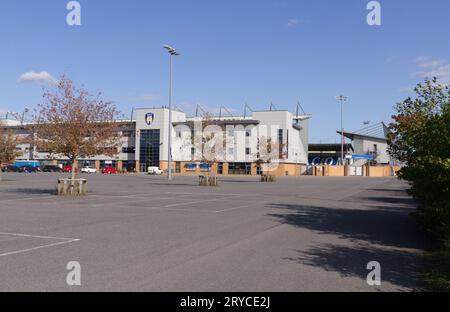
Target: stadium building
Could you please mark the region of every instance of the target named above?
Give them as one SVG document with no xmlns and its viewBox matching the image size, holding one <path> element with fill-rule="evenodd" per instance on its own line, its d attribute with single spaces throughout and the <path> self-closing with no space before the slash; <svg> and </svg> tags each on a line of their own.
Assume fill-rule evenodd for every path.
<svg viewBox="0 0 450 312">
<path fill-rule="evenodd" d="M 256 175 L 261 173 L 261 165 L 259 161 L 259 143 L 261 138 L 269 139 L 272 144 L 277 143 L 279 150 L 277 160 L 270 160 L 276 164 L 273 174 L 281 176 L 288 175 L 301 175 L 302 165 L 308 165 L 308 129 L 311 116 L 306 114 L 297 116 L 288 111 L 281 110 L 259 111 L 252 112 L 250 116 L 232 117 L 189 117 L 183 112 L 179 110 L 172 110 L 172 124 L 170 131 L 172 138 L 172 168 L 175 173 L 182 174 L 196 174 L 210 170 L 221 175 L 235 174 L 242 175 Z M 165 108 L 141 108 L 135 110 L 133 119 L 116 121 L 120 125 L 121 145 L 114 157 L 108 157 L 103 155 L 79 160 L 78 167 L 89 166 L 95 167 L 98 171 L 106 167 L 112 167 L 117 169 L 121 172 L 147 172 L 147 167 L 158 167 L 163 170 L 168 170 L 169 140 L 169 109 Z M 196 126 L 199 122 L 223 131 L 223 153 L 212 161 L 207 163 L 202 162 L 202 147 L 195 143 L 195 137 L 198 133 Z M 16 147 L 21 155 L 17 158 L 17 162 L 44 165 L 53 165 L 66 166 L 69 162 L 65 157 L 51 156 L 28 144 L 21 144 Z M 5 125 L 21 137 L 30 136 L 30 127 L 19 122 L 7 120 Z"/>
</svg>

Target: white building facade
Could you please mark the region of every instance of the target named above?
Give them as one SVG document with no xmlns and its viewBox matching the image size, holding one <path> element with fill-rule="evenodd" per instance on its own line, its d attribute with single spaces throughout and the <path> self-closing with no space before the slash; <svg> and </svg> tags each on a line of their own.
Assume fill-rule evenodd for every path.
<svg viewBox="0 0 450 312">
<path fill-rule="evenodd" d="M 232 174 L 253 175 L 260 174 L 263 169 L 261 163 L 262 156 L 261 145 L 263 141 L 272 146 L 271 155 L 263 161 L 269 163 L 274 175 L 301 175 L 301 165 L 308 164 L 308 141 L 309 115 L 296 116 L 288 111 L 256 111 L 246 117 L 189 117 L 182 111 L 172 110 L 172 125 L 169 131 L 169 110 L 165 108 L 140 108 L 135 110 L 133 120 L 119 121 L 121 144 L 115 156 L 111 157 L 100 155 L 79 160 L 78 166 L 94 166 L 99 170 L 105 167 L 114 167 L 120 171 L 129 172 L 147 172 L 147 167 L 158 167 L 164 170 L 168 170 L 169 136 L 172 135 L 172 168 L 175 174 L 197 174 L 203 171 L 212 171 L 220 175 Z M 28 144 L 23 144 L 17 147 L 23 152 L 16 161 L 27 162 L 37 162 L 43 165 L 68 165 L 68 159 L 45 153 Z M 16 134 L 25 137 L 30 134 L 27 125 L 13 124 L 9 123 L 8 128 L 13 128 Z M 213 133 L 214 140 L 205 143 L 206 133 Z"/>
<path fill-rule="evenodd" d="M 277 175 L 293 175 L 300 174 L 300 165 L 307 164 L 308 154 L 308 139 L 309 115 L 295 116 L 287 111 L 268 111 L 254 112 L 248 117 L 205 117 L 189 118 L 185 113 L 175 110 L 172 113 L 172 168 L 175 173 L 187 174 L 200 172 L 204 170 L 212 170 L 220 174 L 257 174 L 261 171 L 256 162 L 261 158 L 259 147 L 262 139 L 268 140 L 275 147 L 280 149 L 280 153 L 274 153 L 274 157 L 270 158 Z M 155 109 L 137 109 L 135 113 L 136 121 L 136 153 L 135 158 L 140 171 L 145 171 L 148 166 L 158 166 L 164 170 L 168 169 L 169 110 L 163 108 Z M 205 140 L 209 133 L 214 133 L 214 139 Z M 208 145 L 212 148 L 206 152 Z"/>
</svg>

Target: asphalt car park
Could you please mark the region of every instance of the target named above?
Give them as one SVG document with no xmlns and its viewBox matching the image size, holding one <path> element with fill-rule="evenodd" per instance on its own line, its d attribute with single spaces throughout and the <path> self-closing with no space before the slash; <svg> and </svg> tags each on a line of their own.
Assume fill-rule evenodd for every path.
<svg viewBox="0 0 450 312">
<path fill-rule="evenodd" d="M 0 291 L 276 291 L 406 291 L 422 289 L 423 254 L 427 246 L 410 215 L 416 205 L 405 192 L 406 185 L 394 178 L 359 178 L 288 177 L 278 179 L 277 183 L 260 183 L 256 177 L 231 176 L 222 179 L 218 188 L 198 187 L 198 178 L 176 176 L 171 183 L 164 176 L 132 175 L 87 175 L 90 196 L 79 198 L 61 198 L 54 195 L 56 180 L 67 173 L 41 173 L 33 176 L 6 172 L 0 186 Z M 382 269 L 382 286 L 369 286 L 366 281 L 370 261 L 378 261 Z M 68 262 L 77 261 L 81 266 L 81 286 L 69 286 L 66 282 Z"/>
</svg>

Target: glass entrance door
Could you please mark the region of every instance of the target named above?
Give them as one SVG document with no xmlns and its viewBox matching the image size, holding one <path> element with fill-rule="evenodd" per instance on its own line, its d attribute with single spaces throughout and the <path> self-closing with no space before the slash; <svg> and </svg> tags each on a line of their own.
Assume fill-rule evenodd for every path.
<svg viewBox="0 0 450 312">
<path fill-rule="evenodd" d="M 140 137 L 140 172 L 147 172 L 148 167 L 160 167 L 160 131 L 158 128 L 157 130 L 141 130 Z"/>
</svg>

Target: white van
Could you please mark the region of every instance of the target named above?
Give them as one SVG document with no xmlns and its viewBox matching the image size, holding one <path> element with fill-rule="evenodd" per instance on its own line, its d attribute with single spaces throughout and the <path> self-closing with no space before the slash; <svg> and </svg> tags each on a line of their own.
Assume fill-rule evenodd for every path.
<svg viewBox="0 0 450 312">
<path fill-rule="evenodd" d="M 90 166 L 86 166 L 81 169 L 81 173 L 97 173 L 97 172 L 96 168 Z"/>
<path fill-rule="evenodd" d="M 153 175 L 162 175 L 163 173 L 163 171 L 158 168 L 160 167 L 148 167 L 148 174 Z"/>
</svg>

